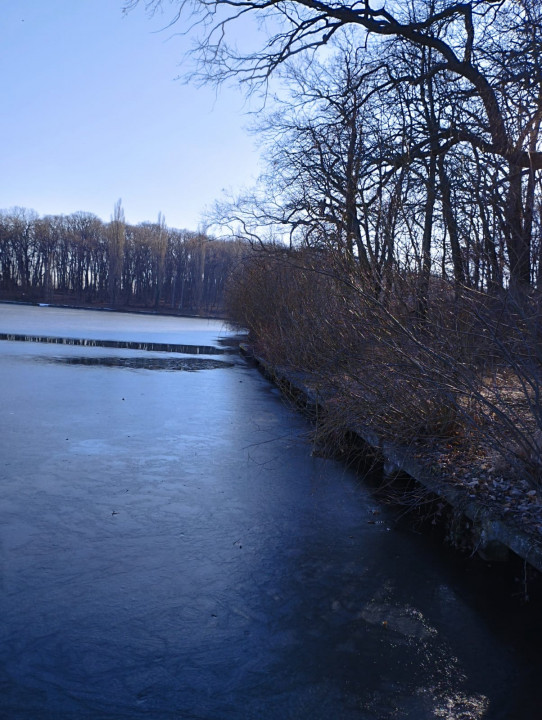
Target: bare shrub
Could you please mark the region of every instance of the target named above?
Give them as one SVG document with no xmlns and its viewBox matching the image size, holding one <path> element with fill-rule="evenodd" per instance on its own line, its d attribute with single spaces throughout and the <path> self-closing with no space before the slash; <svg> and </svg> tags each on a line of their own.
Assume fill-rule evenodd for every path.
<svg viewBox="0 0 542 720">
<path fill-rule="evenodd" d="M 416 314 L 416 277 L 405 274 L 394 277 L 388 294 L 384 297 L 372 278 L 360 273 L 359 268 L 330 253 L 311 251 L 288 251 L 276 248 L 255 253 L 241 266 L 229 285 L 229 307 L 234 318 L 249 329 L 254 345 L 270 362 L 303 372 L 315 386 L 332 398 L 332 404 L 341 411 L 334 414 L 337 428 L 359 426 L 373 431 L 380 437 L 403 443 L 421 442 L 429 446 L 447 441 L 462 442 L 465 448 L 475 445 L 489 456 L 498 454 L 502 468 L 537 485 L 541 478 L 542 420 L 540 404 L 541 356 L 539 298 L 526 298 L 524 302 L 513 301 L 508 294 L 493 297 L 435 280 L 430 287 L 427 315 L 422 321 Z"/>
</svg>

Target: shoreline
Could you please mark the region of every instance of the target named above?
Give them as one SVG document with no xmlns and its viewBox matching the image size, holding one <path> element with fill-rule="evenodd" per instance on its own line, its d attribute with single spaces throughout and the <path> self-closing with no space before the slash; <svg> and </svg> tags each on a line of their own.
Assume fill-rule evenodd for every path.
<svg viewBox="0 0 542 720">
<path fill-rule="evenodd" d="M 383 467 L 383 479 L 387 481 L 398 474 L 404 474 L 436 499 L 441 501 L 451 508 L 452 516 L 448 521 L 456 524 L 455 546 L 469 549 L 472 554 L 477 553 L 486 561 L 506 561 L 512 552 L 542 575 L 542 502 L 534 496 L 528 507 L 516 504 L 515 508 L 503 500 L 482 491 L 472 492 L 474 486 L 469 477 L 451 479 L 444 471 L 434 464 L 440 458 L 419 445 L 406 446 L 393 444 L 381 438 L 371 429 L 358 426 L 347 426 L 348 432 L 364 446 L 366 453 L 376 452 Z M 326 398 L 321 391 L 310 386 L 303 374 L 291 371 L 286 367 L 271 365 L 265 358 L 254 354 L 249 344 L 240 343 L 240 352 L 245 359 L 254 362 L 257 368 L 303 411 L 314 416 L 326 413 Z M 328 394 L 327 403 L 332 396 Z"/>
</svg>

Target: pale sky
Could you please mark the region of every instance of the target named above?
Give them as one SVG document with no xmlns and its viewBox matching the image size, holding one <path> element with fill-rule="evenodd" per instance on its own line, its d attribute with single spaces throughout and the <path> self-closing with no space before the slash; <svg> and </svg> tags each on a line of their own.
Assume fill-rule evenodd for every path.
<svg viewBox="0 0 542 720">
<path fill-rule="evenodd" d="M 258 156 L 254 141 L 245 128 L 250 122 L 244 95 L 235 88 L 222 88 L 217 95 L 211 88 L 198 89 L 174 79 L 186 70 L 181 64 L 188 42 L 171 31 L 156 32 L 165 24 L 165 17 L 150 20 L 140 7 L 124 17 L 121 0 L 0 0 L 0 73 L 1 81 L 0 140 L 0 210 L 18 206 L 36 210 L 41 215 L 90 211 L 108 222 L 117 199 L 121 198 L 128 222 L 156 221 L 162 211 L 168 226 L 197 230 L 205 210 L 227 190 L 234 193 L 253 184 L 258 174 Z"/>
</svg>

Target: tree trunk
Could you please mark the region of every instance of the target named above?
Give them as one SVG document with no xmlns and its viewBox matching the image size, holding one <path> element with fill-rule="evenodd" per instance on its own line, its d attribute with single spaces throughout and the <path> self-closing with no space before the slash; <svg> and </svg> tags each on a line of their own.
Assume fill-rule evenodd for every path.
<svg viewBox="0 0 542 720">
<path fill-rule="evenodd" d="M 510 266 L 510 289 L 515 293 L 523 294 L 530 284 L 530 261 L 531 229 L 529 225 L 524 225 L 524 212 L 522 194 L 522 182 L 523 168 L 510 163 L 508 174 L 509 185 L 505 216 L 505 234 Z"/>
<path fill-rule="evenodd" d="M 440 154 L 438 158 L 438 169 L 442 200 L 443 215 L 448 233 L 454 271 L 454 279 L 456 286 L 465 285 L 465 275 L 462 255 L 460 245 L 456 218 L 452 208 L 451 189 L 450 181 L 445 166 L 444 155 Z"/>
<path fill-rule="evenodd" d="M 430 157 L 428 173 L 427 188 L 427 196 L 425 210 L 424 228 L 422 242 L 422 262 L 420 283 L 418 288 L 417 309 L 416 313 L 419 320 L 425 320 L 427 316 L 431 266 L 431 248 L 432 230 L 434 210 L 436 195 L 435 189 L 437 162 L 436 156 L 433 152 Z"/>
</svg>

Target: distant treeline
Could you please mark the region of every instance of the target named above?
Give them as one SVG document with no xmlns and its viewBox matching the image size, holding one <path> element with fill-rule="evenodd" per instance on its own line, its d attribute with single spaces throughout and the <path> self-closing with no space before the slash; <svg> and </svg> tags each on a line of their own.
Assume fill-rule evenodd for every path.
<svg viewBox="0 0 542 720">
<path fill-rule="evenodd" d="M 0 298 L 64 304 L 105 306 L 120 308 L 146 309 L 183 314 L 224 315 L 224 284 L 232 268 L 247 251 L 247 245 L 241 242 L 217 240 L 200 233 L 168 228 L 160 216 L 157 223 L 126 224 L 119 201 L 109 224 L 91 214 L 80 212 L 66 216 L 55 215 L 40 217 L 34 211 L 21 208 L 0 211 Z"/>
</svg>

